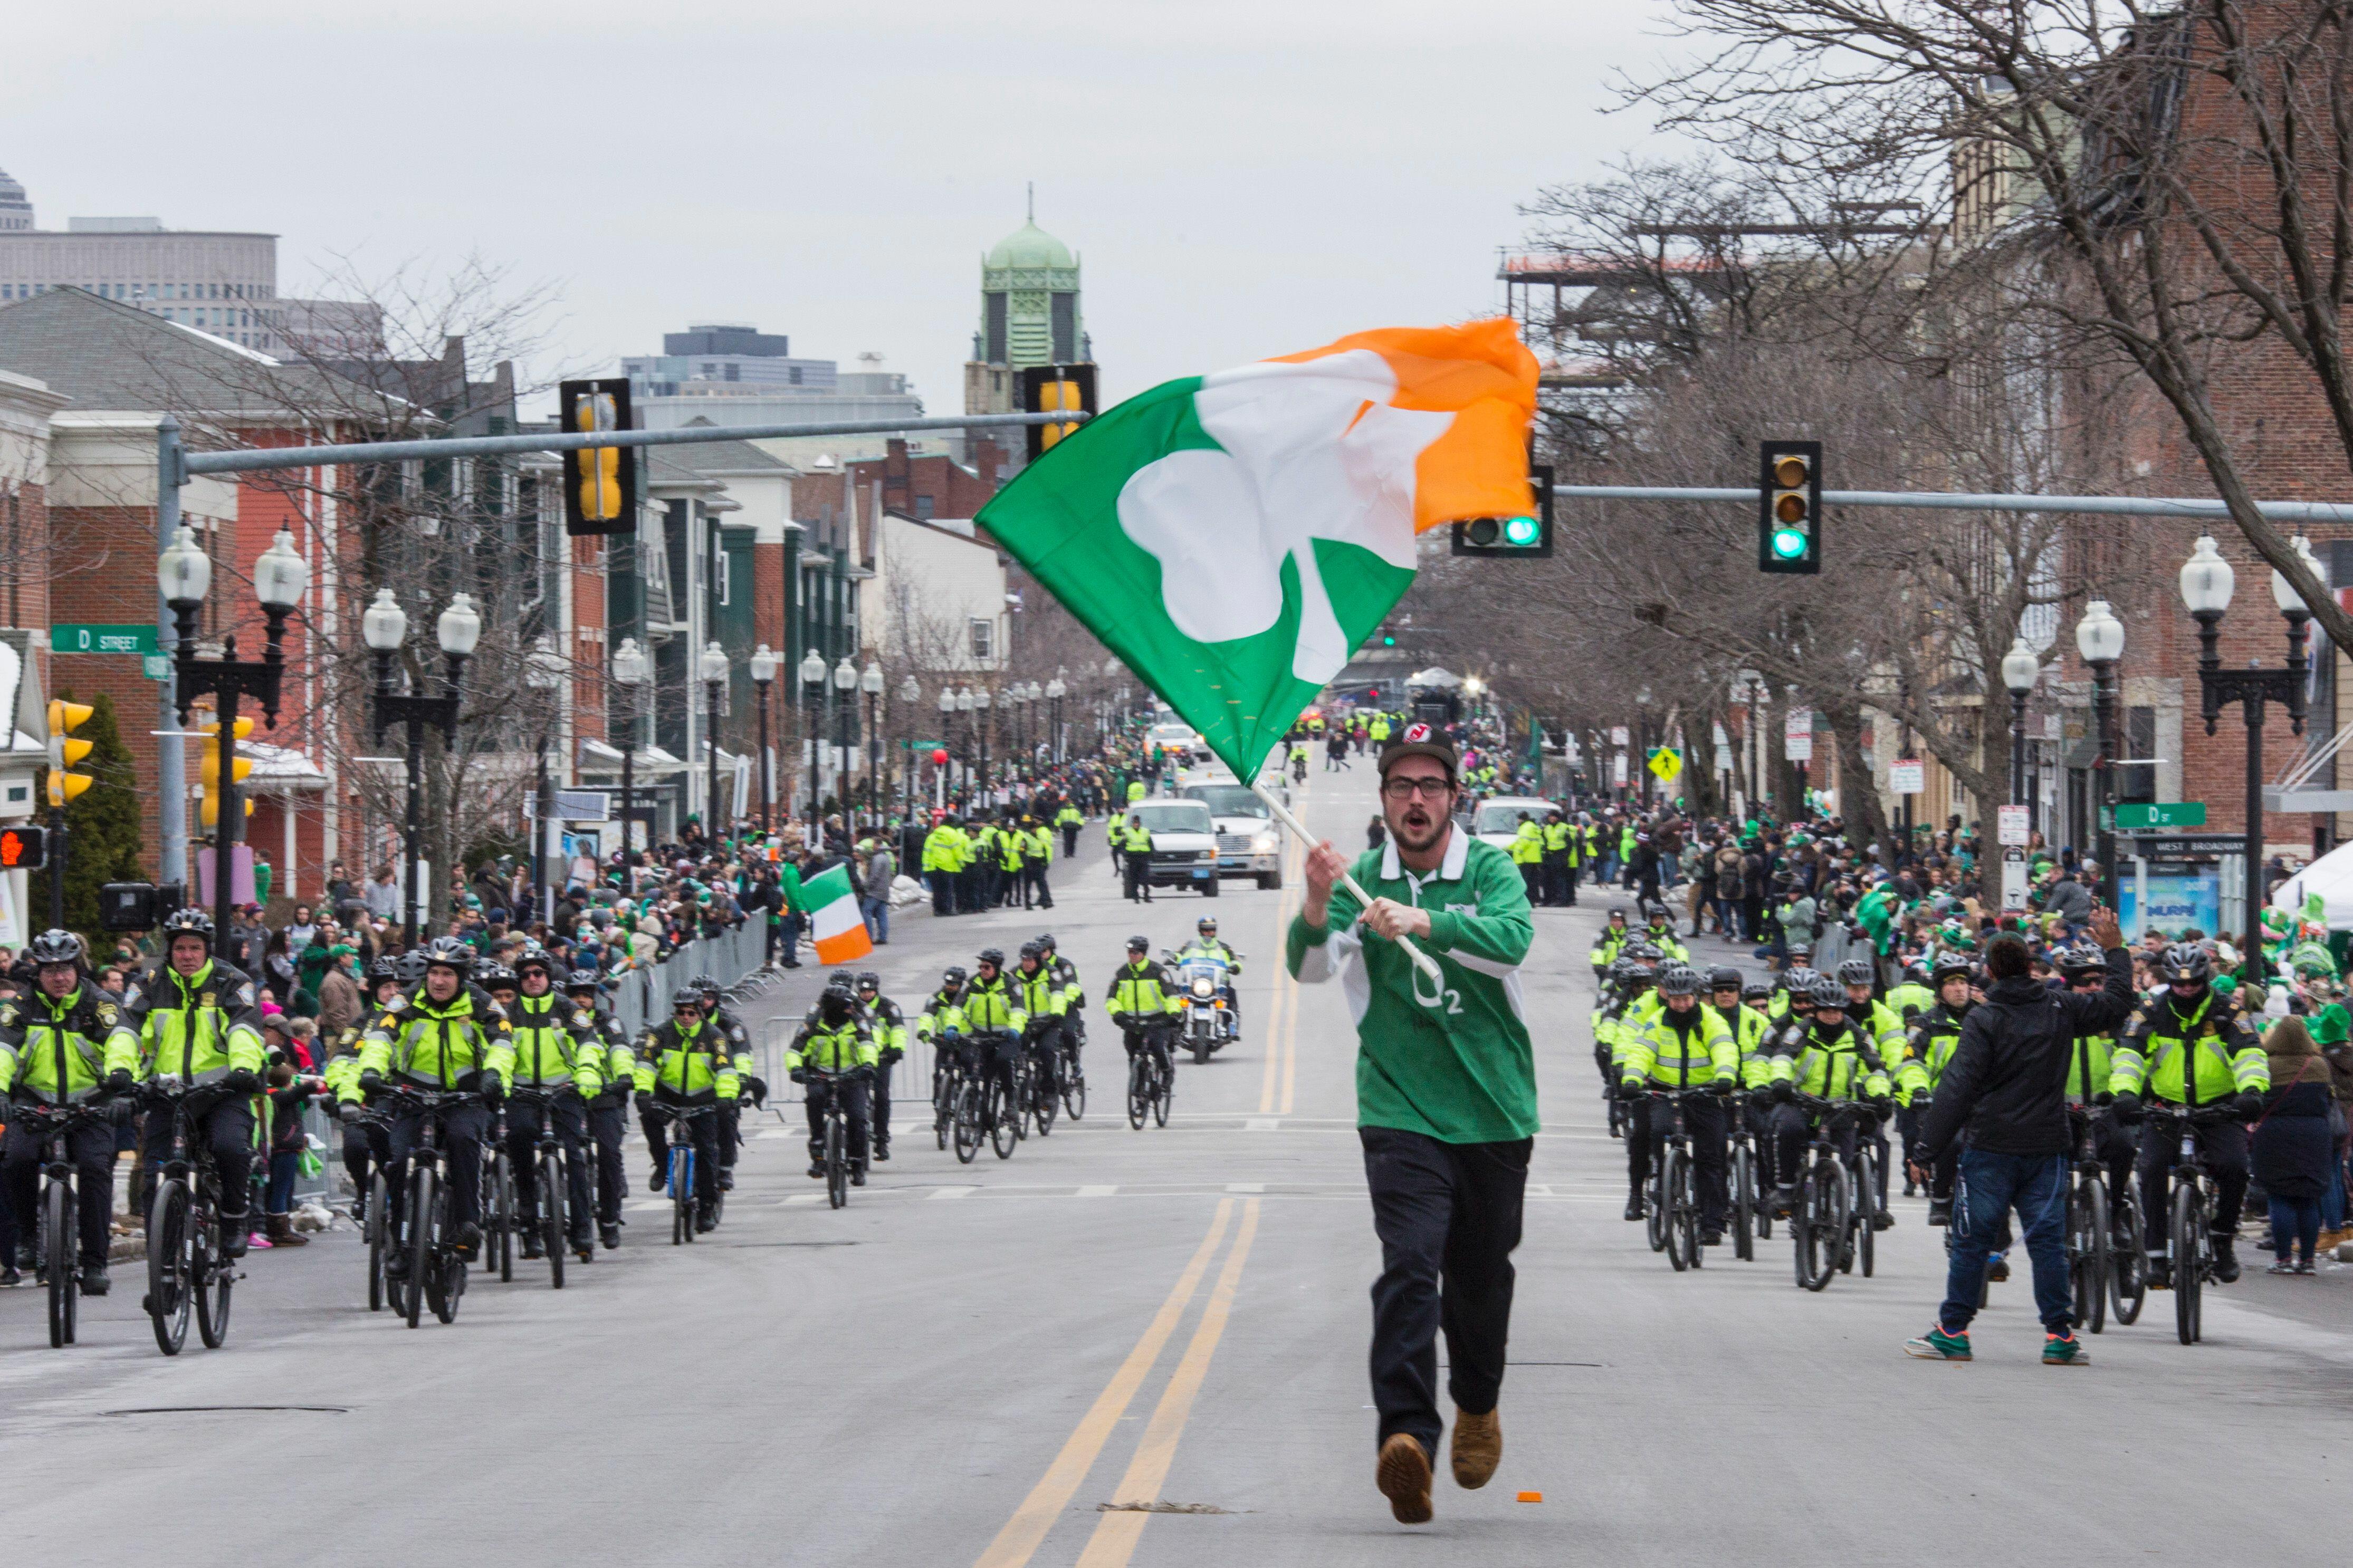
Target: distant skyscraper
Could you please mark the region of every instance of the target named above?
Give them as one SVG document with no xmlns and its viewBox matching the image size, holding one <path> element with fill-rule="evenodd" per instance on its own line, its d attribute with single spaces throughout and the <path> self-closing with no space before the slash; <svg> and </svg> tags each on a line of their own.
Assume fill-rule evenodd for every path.
<svg viewBox="0 0 2353 1568">
<path fill-rule="evenodd" d="M 0 172 L 0 233 L 26 231 L 33 228 L 34 217 L 33 209 L 23 185 L 4 172 Z"/>
<path fill-rule="evenodd" d="M 965 369 L 965 412 L 971 414 L 1017 412 L 1020 371 L 1038 365 L 1092 363 L 1092 342 L 1084 329 L 1081 302 L 1081 264 L 1077 255 L 1034 223 L 1034 195 L 1027 223 L 993 247 L 982 260 L 981 321 Z"/>
</svg>

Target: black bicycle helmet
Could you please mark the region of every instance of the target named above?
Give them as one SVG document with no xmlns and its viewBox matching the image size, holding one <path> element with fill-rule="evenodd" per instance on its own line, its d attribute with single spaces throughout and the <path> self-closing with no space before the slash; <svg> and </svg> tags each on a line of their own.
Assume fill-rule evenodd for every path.
<svg viewBox="0 0 2353 1568">
<path fill-rule="evenodd" d="M 1051 932 L 1039 933 L 1036 941 L 1039 947 L 1050 953 L 1058 951 L 1055 938 Z"/>
<path fill-rule="evenodd" d="M 1004 966 L 1005 961 L 1002 950 L 993 947 L 981 950 L 976 956 L 976 964 L 986 964 L 1001 971 Z"/>
<path fill-rule="evenodd" d="M 1624 906 L 1619 905 L 1613 905 L 1609 908 L 1607 913 L 1609 919 L 1622 921 L 1627 919 L 1628 912 Z"/>
<path fill-rule="evenodd" d="M 1792 965 L 1781 974 L 1780 983 L 1794 997 L 1802 1000 L 1808 995 L 1812 983 L 1817 977 L 1817 973 L 1808 965 Z"/>
<path fill-rule="evenodd" d="M 1743 982 L 1743 973 L 1737 967 L 1720 965 L 1711 969 L 1707 975 L 1707 987 L 1712 991 L 1741 988 Z"/>
<path fill-rule="evenodd" d="M 2168 983 L 2183 980 L 2207 981 L 2211 977 L 2212 966 L 2211 958 L 2203 947 L 2194 943 L 2178 942 L 2167 948 L 2160 960 L 2160 973 Z"/>
<path fill-rule="evenodd" d="M 1702 977 L 1698 970 L 1687 963 L 1674 963 L 1663 966 L 1656 977 L 1662 996 L 1696 996 L 1702 988 Z"/>
<path fill-rule="evenodd" d="M 518 977 L 527 969 L 536 968 L 552 978 L 556 972 L 554 959 L 543 948 L 534 942 L 526 946 L 517 955 L 510 967 Z"/>
<path fill-rule="evenodd" d="M 216 933 L 211 916 L 200 908 L 185 907 L 167 916 L 161 928 L 166 950 L 178 936 L 185 934 L 200 937 L 210 946 Z"/>
<path fill-rule="evenodd" d="M 968 979 L 968 973 L 964 967 L 952 965 L 945 968 L 942 975 L 942 990 L 956 990 L 964 986 Z"/>
<path fill-rule="evenodd" d="M 444 967 L 452 969 L 462 977 L 470 975 L 473 971 L 475 961 L 475 951 L 461 939 L 452 936 L 442 936 L 433 940 L 425 950 L 427 967 Z"/>
<path fill-rule="evenodd" d="M 1847 1004 L 1844 984 L 1833 975 L 1814 973 L 1807 987 L 1806 999 L 1810 1007 L 1816 1010 L 1838 1009 L 1842 1011 Z"/>
<path fill-rule="evenodd" d="M 1837 972 L 1838 980 L 1844 985 L 1870 985 L 1874 978 L 1873 961 L 1862 958 L 1850 958 L 1841 962 Z"/>
<path fill-rule="evenodd" d="M 1131 953 L 1145 952 L 1149 951 L 1150 943 L 1147 937 L 1141 934 L 1130 936 L 1126 943 L 1126 951 Z"/>
<path fill-rule="evenodd" d="M 722 989 L 715 978 L 706 973 L 695 976 L 689 983 L 689 988 L 708 997 L 718 992 Z"/>
<path fill-rule="evenodd" d="M 1627 943 L 1625 951 L 1628 957 L 1637 962 L 1657 962 L 1663 957 L 1662 951 L 1656 945 L 1645 941 L 1635 941 Z"/>
<path fill-rule="evenodd" d="M 396 961 L 397 979 L 404 987 L 412 989 L 423 981 L 428 963 L 428 956 L 423 949 L 412 949 L 401 954 Z"/>
<path fill-rule="evenodd" d="M 1042 961 L 1043 950 L 1033 941 L 1022 943 L 1018 951 L 1017 959 L 1022 961 Z"/>
<path fill-rule="evenodd" d="M 1906 963 L 1903 971 L 1905 979 L 1908 982 L 1918 984 L 1928 984 L 1932 977 L 1931 968 L 1925 960 L 1915 959 Z"/>
<path fill-rule="evenodd" d="M 37 934 L 23 951 L 24 959 L 37 967 L 58 964 L 80 965 L 85 952 L 83 940 L 73 931 L 53 927 Z"/>
<path fill-rule="evenodd" d="M 1772 994 L 1772 985 L 1761 978 L 1746 981 L 1742 987 L 1743 1001 L 1769 998 Z"/>
<path fill-rule="evenodd" d="M 1197 921 L 1197 932 L 1207 935 L 1214 934 L 1218 929 L 1218 922 L 1214 917 L 1203 916 Z"/>
<path fill-rule="evenodd" d="M 879 992 L 881 982 L 879 973 L 869 971 L 860 973 L 856 977 L 856 988 L 861 991 L 871 990 Z"/>
<path fill-rule="evenodd" d="M 502 990 L 511 991 L 519 990 L 519 977 L 515 971 L 504 964 L 493 962 L 481 965 L 475 973 L 474 979 L 484 989 L 494 993 Z"/>
<path fill-rule="evenodd" d="M 370 962 L 365 972 L 365 979 L 372 985 L 390 981 L 396 981 L 398 977 L 396 963 L 391 956 L 380 954 Z"/>
<path fill-rule="evenodd" d="M 1958 954 L 1947 954 L 1939 958 L 1935 964 L 1932 973 L 1933 984 L 1940 988 L 1947 981 L 1956 977 L 1976 981 L 1976 967 L 1970 960 Z"/>
<path fill-rule="evenodd" d="M 565 980 L 565 988 L 567 992 L 597 991 L 601 989 L 599 976 L 596 971 L 580 967 L 570 972 Z"/>
<path fill-rule="evenodd" d="M 2078 946 L 2065 949 L 2057 956 L 2057 966 L 2063 974 L 2071 978 L 2082 974 L 2105 972 L 2105 956 L 2091 948 Z"/>
</svg>

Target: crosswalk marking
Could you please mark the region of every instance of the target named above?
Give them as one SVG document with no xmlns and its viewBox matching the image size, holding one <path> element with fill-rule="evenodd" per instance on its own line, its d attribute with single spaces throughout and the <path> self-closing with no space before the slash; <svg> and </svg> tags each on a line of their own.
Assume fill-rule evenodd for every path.
<svg viewBox="0 0 2353 1568">
<path fill-rule="evenodd" d="M 1261 1182 L 1237 1182 L 1227 1184 L 1225 1189 L 1228 1193 L 1240 1194 L 1263 1194 L 1266 1185 Z"/>
<path fill-rule="evenodd" d="M 1119 1188 L 1114 1184 L 1101 1184 L 1099 1185 L 1082 1185 L 1078 1188 L 1075 1195 L 1083 1198 L 1095 1198 L 1116 1196 Z"/>
<path fill-rule="evenodd" d="M 929 1194 L 929 1198 L 944 1200 L 964 1198 L 978 1189 L 972 1186 L 948 1186 L 935 1189 Z"/>
</svg>

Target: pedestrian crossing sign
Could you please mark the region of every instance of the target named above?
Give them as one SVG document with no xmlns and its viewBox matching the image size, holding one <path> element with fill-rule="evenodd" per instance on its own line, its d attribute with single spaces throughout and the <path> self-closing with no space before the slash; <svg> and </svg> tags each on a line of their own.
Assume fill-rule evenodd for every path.
<svg viewBox="0 0 2353 1568">
<path fill-rule="evenodd" d="M 1649 769 L 1664 784 L 1672 784 L 1681 772 L 1683 765 L 1679 753 L 1670 746 L 1653 749 L 1648 763 Z"/>
</svg>

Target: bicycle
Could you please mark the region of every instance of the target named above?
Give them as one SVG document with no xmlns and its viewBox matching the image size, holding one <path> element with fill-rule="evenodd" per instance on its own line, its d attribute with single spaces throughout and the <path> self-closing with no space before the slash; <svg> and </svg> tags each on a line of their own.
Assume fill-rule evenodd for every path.
<svg viewBox="0 0 2353 1568">
<path fill-rule="evenodd" d="M 175 1081 L 156 1081 L 148 1089 L 148 1105 L 169 1112 L 172 1120 L 172 1152 L 166 1156 L 147 1205 L 147 1316 L 155 1329 L 155 1346 L 166 1355 L 178 1355 L 188 1338 L 188 1309 L 195 1309 L 197 1335 L 207 1350 L 218 1350 L 228 1336 L 229 1301 L 237 1281 L 237 1266 L 221 1237 L 221 1183 L 209 1142 L 190 1136 L 189 1123 L 227 1097 L 228 1091 L 215 1083 L 185 1088 Z"/>
<path fill-rule="evenodd" d="M 2109 1284 L 2112 1309 L 2118 1323 L 2127 1326 L 2134 1324 L 2141 1312 L 2149 1287 L 2151 1273 L 2144 1227 L 2144 1213 L 2130 1183 L 2113 1199 L 2116 1232 L 2122 1245 L 2111 1242 Z"/>
<path fill-rule="evenodd" d="M 61 1348 L 77 1341 L 79 1287 L 79 1194 L 69 1145 L 72 1133 L 85 1127 L 102 1124 L 111 1128 L 115 1122 L 111 1106 L 83 1102 L 60 1107 L 31 1102 L 16 1108 L 16 1113 L 42 1147 L 42 1188 L 37 1214 L 40 1236 L 37 1252 L 47 1288 L 49 1340 L 52 1348 Z"/>
<path fill-rule="evenodd" d="M 1664 1251 L 1674 1272 L 1700 1267 L 1703 1259 L 1695 1165 L 1683 1110 L 1687 1100 L 1703 1097 L 1715 1098 L 1709 1090 L 1649 1090 L 1643 1094 L 1651 1108 L 1651 1165 L 1645 1218 L 1654 1251 Z M 1661 1126 L 1662 1111 L 1668 1112 L 1665 1127 Z"/>
<path fill-rule="evenodd" d="M 553 1112 L 555 1092 L 516 1088 L 509 1092 L 513 1101 L 540 1110 L 533 1159 L 537 1201 L 536 1228 L 550 1265 L 552 1289 L 564 1289 L 567 1249 L 576 1251 L 583 1264 L 593 1260 L 593 1247 L 572 1247 L 568 1229 L 570 1152 L 557 1134 Z"/>
<path fill-rule="evenodd" d="M 2197 1129 L 2235 1120 L 2235 1110 L 2148 1105 L 2152 1135 L 2179 1136 L 2179 1154 L 2171 1169 L 2167 1258 L 2175 1298 L 2177 1335 L 2184 1345 L 2198 1343 L 2202 1337 L 2202 1290 L 2214 1278 L 2218 1260 L 2210 1226 L 2218 1194 L 2213 1173 L 2194 1135 Z"/>
<path fill-rule="evenodd" d="M 1868 1152 L 1857 1130 L 1858 1162 L 1849 1162 L 1838 1147 L 1837 1135 L 1857 1122 L 1866 1107 L 1858 1101 L 1829 1100 L 1799 1092 L 1794 1102 L 1817 1114 L 1817 1121 L 1795 1173 L 1796 1194 L 1789 1219 L 1796 1284 L 1815 1293 L 1824 1289 L 1835 1273 L 1852 1268 L 1855 1244 L 1854 1232 L 1857 1191 L 1875 1194 L 1875 1187 L 1858 1183 L 1856 1165 L 1868 1166 Z M 1867 1212 L 1863 1223 L 1863 1236 L 1870 1236 Z"/>
<path fill-rule="evenodd" d="M 951 1030 L 942 1037 L 934 1050 L 933 1096 L 936 1146 L 944 1152 L 957 1127 L 957 1113 L 963 1088 L 963 1056 L 957 1034 Z M 969 1163 L 959 1146 L 958 1155 L 960 1162 Z"/>
<path fill-rule="evenodd" d="M 1127 1094 L 1127 1115 L 1132 1129 L 1141 1131 L 1147 1114 L 1159 1125 L 1165 1127 L 1173 1094 L 1173 1069 L 1162 1065 L 1160 1053 L 1153 1036 L 1146 1031 L 1145 1046 L 1130 1056 Z"/>
<path fill-rule="evenodd" d="M 2098 1158 L 2095 1118 L 2085 1106 L 2070 1106 L 2071 1133 L 2074 1143 L 2066 1203 L 2066 1248 L 2075 1321 L 2093 1333 L 2104 1332 L 2112 1271 L 2111 1220 L 2104 1168 Z"/>
<path fill-rule="evenodd" d="M 821 1115 L 823 1131 L 819 1138 L 819 1163 L 823 1164 L 829 1206 L 837 1210 L 847 1205 L 851 1172 L 848 1116 L 842 1089 L 855 1075 L 828 1072 L 815 1068 L 806 1068 L 807 1088 L 813 1089 L 820 1084 L 829 1089 Z"/>
<path fill-rule="evenodd" d="M 1060 1107 L 1060 1092 L 1056 1081 L 1057 1048 L 1051 1042 L 1037 1039 L 1025 1041 L 1022 1047 L 1023 1067 L 1022 1089 L 1026 1113 L 1040 1137 L 1049 1136 Z"/>
<path fill-rule="evenodd" d="M 514 1237 L 517 1222 L 512 1164 L 505 1145 L 505 1120 L 502 1107 L 494 1112 L 484 1138 L 480 1187 L 486 1267 L 496 1267 L 501 1282 L 511 1282 L 513 1277 Z"/>
<path fill-rule="evenodd" d="M 1770 1239 L 1770 1205 L 1764 1200 L 1757 1146 L 1747 1116 L 1751 1098 L 1744 1092 L 1726 1102 L 1730 1131 L 1727 1157 L 1727 1181 L 1735 1256 L 1737 1260 L 1749 1261 L 1755 1258 L 1757 1239 Z"/>
<path fill-rule="evenodd" d="M 976 1037 L 976 1047 L 980 1050 L 981 1082 L 971 1094 L 976 1110 L 976 1130 L 986 1132 L 997 1159 L 1008 1160 L 1023 1135 L 1019 1093 L 1021 1061 L 1018 1042 L 1003 1031 L 991 1031 Z M 1009 1085 L 997 1058 L 1008 1049 L 1016 1053 L 1012 1065 L 1013 1084 Z"/>
<path fill-rule="evenodd" d="M 468 1279 L 468 1264 L 455 1237 L 458 1228 L 452 1215 L 453 1188 L 444 1169 L 450 1156 L 442 1136 L 442 1113 L 454 1107 L 479 1102 L 480 1095 L 470 1091 L 429 1091 L 387 1083 L 377 1093 L 421 1113 L 416 1146 L 408 1157 L 407 1188 L 398 1226 L 388 1235 L 387 1295 L 394 1310 L 412 1330 L 419 1326 L 426 1305 L 444 1325 L 454 1322 Z M 404 1276 L 390 1275 L 388 1264 L 405 1257 L 408 1264 Z"/>
<path fill-rule="evenodd" d="M 667 1178 L 673 1215 L 672 1244 L 676 1246 L 691 1244 L 697 1237 L 695 1184 L 696 1153 L 688 1123 L 717 1116 L 716 1103 L 691 1106 L 672 1106 L 657 1101 L 652 1110 L 663 1116 L 670 1125 Z M 714 1229 L 723 1210 L 724 1194 L 714 1190 L 712 1219 Z"/>
</svg>

